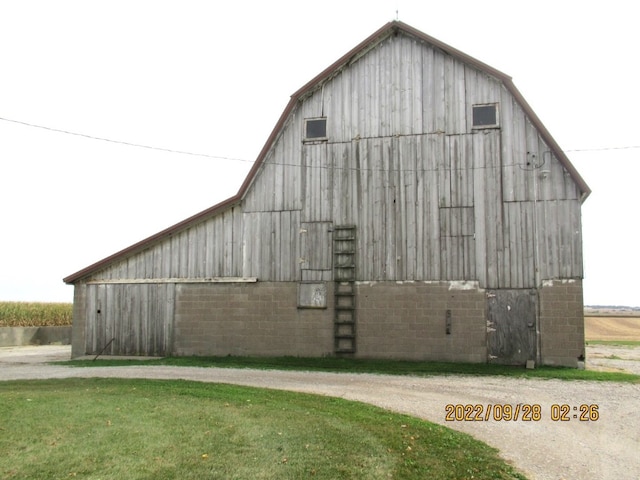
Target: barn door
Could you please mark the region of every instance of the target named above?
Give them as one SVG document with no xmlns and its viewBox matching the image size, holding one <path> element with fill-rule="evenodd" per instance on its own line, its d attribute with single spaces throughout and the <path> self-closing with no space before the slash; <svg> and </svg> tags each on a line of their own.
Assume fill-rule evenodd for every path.
<svg viewBox="0 0 640 480">
<path fill-rule="evenodd" d="M 536 328 L 537 322 L 537 295 L 535 290 L 495 290 L 488 292 L 488 335 L 487 335 L 489 363 L 512 365 L 525 365 L 528 360 L 536 360 L 537 344 Z"/>
<path fill-rule="evenodd" d="M 86 353 L 90 355 L 136 355 L 163 356 L 171 353 L 171 343 L 172 337 L 174 284 L 100 284 L 87 286 L 87 320 L 85 330 Z"/>
</svg>

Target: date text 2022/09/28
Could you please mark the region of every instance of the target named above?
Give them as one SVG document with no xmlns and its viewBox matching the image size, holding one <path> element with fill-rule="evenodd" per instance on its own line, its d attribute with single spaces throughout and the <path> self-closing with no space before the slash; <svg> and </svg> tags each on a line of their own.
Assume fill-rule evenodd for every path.
<svg viewBox="0 0 640 480">
<path fill-rule="evenodd" d="M 445 405 L 445 421 L 514 421 L 535 422 L 543 420 L 545 416 L 545 409 L 539 404 L 522 404 L 449 404 Z M 551 420 L 565 422 L 573 420 L 580 421 L 599 421 L 599 406 L 595 404 L 582 404 L 578 405 L 560 404 L 552 404 L 546 412 Z"/>
</svg>

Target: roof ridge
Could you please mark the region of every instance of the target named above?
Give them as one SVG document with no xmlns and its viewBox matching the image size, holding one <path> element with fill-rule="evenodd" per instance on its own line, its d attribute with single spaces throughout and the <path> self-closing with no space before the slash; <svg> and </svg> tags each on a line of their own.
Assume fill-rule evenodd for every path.
<svg viewBox="0 0 640 480">
<path fill-rule="evenodd" d="M 226 210 L 241 202 L 250 187 L 273 144 L 276 140 L 286 121 L 301 99 L 321 84 L 325 83 L 356 59 L 365 55 L 370 48 L 392 35 L 401 32 L 419 39 L 435 47 L 458 60 L 498 79 L 514 97 L 559 160 L 567 170 L 578 185 L 582 194 L 582 202 L 590 195 L 591 190 L 514 84 L 510 76 L 443 42 L 434 38 L 399 20 L 394 20 L 385 24 L 330 65 L 292 94 L 288 103 L 236 194 L 229 198 L 166 229 L 64 278 L 64 283 L 73 283 L 105 267 L 116 260 L 122 260 L 211 216 Z"/>
</svg>

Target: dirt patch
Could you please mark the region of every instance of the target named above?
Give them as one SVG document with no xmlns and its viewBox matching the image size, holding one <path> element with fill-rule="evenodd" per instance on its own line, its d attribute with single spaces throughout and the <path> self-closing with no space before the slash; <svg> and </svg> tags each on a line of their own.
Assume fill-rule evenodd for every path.
<svg viewBox="0 0 640 480">
<path fill-rule="evenodd" d="M 587 345 L 586 350 L 587 359 L 585 367 L 589 370 L 618 372 L 629 373 L 640 375 L 640 346 L 593 345 Z"/>
<path fill-rule="evenodd" d="M 601 315 L 585 315 L 585 337 L 587 342 L 610 341 L 640 341 L 640 317 L 629 314 L 614 316 Z M 586 368 L 592 370 L 625 372 L 629 373 L 640 374 L 640 346 L 606 345 L 592 344 L 586 346 Z"/>
</svg>

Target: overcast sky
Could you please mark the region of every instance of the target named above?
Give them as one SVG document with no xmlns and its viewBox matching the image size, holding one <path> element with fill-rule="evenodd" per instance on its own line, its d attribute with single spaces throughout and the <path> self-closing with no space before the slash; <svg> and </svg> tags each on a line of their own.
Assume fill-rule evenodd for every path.
<svg viewBox="0 0 640 480">
<path fill-rule="evenodd" d="M 467 0 L 433 1 L 386 0 L 305 2 L 297 1 L 101 1 L 1 0 L 0 5 L 0 287 L 0 300 L 72 301 L 73 287 L 64 285 L 62 278 L 219 202 L 235 194 L 291 96 L 301 86 L 396 15 L 402 21 L 510 75 L 516 85 L 594 191 L 583 207 L 585 282 L 585 303 L 640 306 L 637 283 L 638 203 L 635 185 L 640 175 L 638 122 L 640 73 L 635 61 L 640 40 L 635 6 L 627 0 L 597 2 L 544 0 L 528 1 Z M 196 156 L 97 140 L 90 137 L 208 155 Z"/>
</svg>

